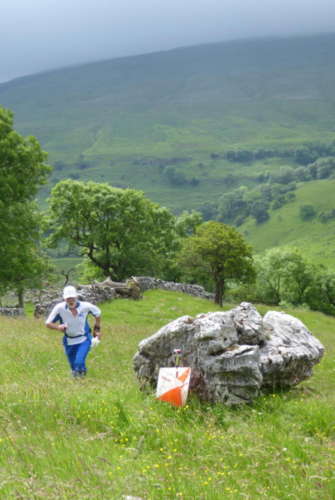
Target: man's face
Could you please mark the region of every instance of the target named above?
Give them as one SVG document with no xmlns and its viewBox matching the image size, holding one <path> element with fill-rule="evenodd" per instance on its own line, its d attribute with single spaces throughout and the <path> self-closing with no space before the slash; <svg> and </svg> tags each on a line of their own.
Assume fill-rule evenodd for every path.
<svg viewBox="0 0 335 500">
<path fill-rule="evenodd" d="M 68 304 L 69 308 L 74 308 L 76 306 L 77 298 L 75 297 L 70 297 L 66 299 L 66 303 Z"/>
</svg>

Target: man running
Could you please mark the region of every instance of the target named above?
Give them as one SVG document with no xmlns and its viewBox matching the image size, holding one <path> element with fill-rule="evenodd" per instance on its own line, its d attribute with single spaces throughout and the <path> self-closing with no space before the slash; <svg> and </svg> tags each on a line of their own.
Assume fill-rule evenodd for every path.
<svg viewBox="0 0 335 500">
<path fill-rule="evenodd" d="M 63 291 L 63 295 L 64 301 L 55 306 L 49 315 L 46 321 L 46 327 L 52 329 L 60 331 L 64 333 L 63 342 L 64 348 L 74 377 L 84 377 L 87 371 L 86 364 L 86 358 L 90 350 L 92 341 L 91 330 L 87 318 L 88 314 L 92 314 L 95 319 L 93 330 L 93 336 L 99 340 L 101 339 L 100 322 L 101 310 L 96 306 L 88 302 L 78 301 L 78 294 L 74 286 L 66 286 Z"/>
</svg>

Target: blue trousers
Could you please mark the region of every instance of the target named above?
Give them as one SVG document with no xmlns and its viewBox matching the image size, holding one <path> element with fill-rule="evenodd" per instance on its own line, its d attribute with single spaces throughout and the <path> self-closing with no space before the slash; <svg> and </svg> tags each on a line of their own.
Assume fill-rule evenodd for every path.
<svg viewBox="0 0 335 500">
<path fill-rule="evenodd" d="M 79 344 L 71 345 L 67 345 L 65 337 L 64 341 L 64 345 L 65 353 L 67 357 L 72 370 L 73 376 L 81 376 L 85 375 L 87 371 L 86 364 L 86 358 L 88 354 L 91 347 L 91 339 L 90 337 L 83 342 Z"/>
</svg>

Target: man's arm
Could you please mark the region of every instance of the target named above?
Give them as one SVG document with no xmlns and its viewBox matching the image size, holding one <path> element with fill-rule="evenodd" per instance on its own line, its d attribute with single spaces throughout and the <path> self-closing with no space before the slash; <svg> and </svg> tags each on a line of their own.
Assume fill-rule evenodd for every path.
<svg viewBox="0 0 335 500">
<path fill-rule="evenodd" d="M 101 318 L 100 316 L 96 316 L 95 319 L 95 323 L 93 329 L 93 336 L 98 338 L 100 340 L 102 335 L 101 332 Z"/>
<path fill-rule="evenodd" d="M 95 323 L 94 321 L 93 332 L 93 336 L 98 338 L 100 340 L 102 335 L 101 332 L 101 312 L 100 308 L 92 304 L 90 304 L 90 311 L 89 311 L 94 317 Z"/>
<path fill-rule="evenodd" d="M 56 330 L 64 332 L 67 328 L 67 324 L 62 323 L 58 325 L 58 321 L 62 322 L 62 319 L 58 311 L 58 309 L 57 305 L 56 305 L 51 312 L 48 317 L 45 323 L 45 324 L 47 328 Z"/>
<path fill-rule="evenodd" d="M 66 324 L 59 324 L 52 322 L 46 322 L 46 326 L 47 328 L 56 330 L 64 332 L 66 330 L 67 326 Z"/>
</svg>

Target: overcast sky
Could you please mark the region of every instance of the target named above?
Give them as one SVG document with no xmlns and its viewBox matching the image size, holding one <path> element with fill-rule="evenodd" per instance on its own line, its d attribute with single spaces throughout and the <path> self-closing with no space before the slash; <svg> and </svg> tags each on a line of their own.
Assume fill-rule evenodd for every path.
<svg viewBox="0 0 335 500">
<path fill-rule="evenodd" d="M 335 32 L 335 0 L 330 0 L 0 0 L 0 81 L 45 70 L 79 63 L 162 50 L 210 42 L 259 36 L 330 32 Z"/>
</svg>

